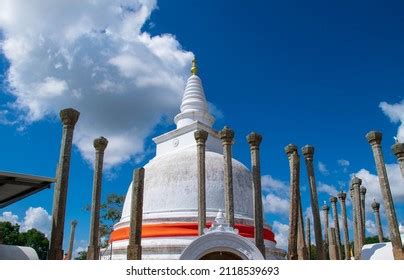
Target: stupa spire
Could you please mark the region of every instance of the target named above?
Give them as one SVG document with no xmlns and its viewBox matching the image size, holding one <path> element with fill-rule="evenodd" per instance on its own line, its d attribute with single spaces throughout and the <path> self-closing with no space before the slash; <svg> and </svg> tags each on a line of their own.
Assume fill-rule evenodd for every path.
<svg viewBox="0 0 404 280">
<path fill-rule="evenodd" d="M 187 81 L 180 109 L 181 112 L 174 118 L 174 120 L 177 126 L 177 129 L 198 121 L 210 127 L 212 126 L 215 120 L 213 116 L 209 113 L 208 108 L 207 102 L 202 85 L 202 82 L 198 75 L 198 69 L 195 57 L 192 61 L 191 74 Z"/>
</svg>

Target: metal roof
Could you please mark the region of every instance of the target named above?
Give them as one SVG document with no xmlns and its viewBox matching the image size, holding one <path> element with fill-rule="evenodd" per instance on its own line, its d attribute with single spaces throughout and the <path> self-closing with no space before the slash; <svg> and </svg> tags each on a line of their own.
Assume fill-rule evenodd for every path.
<svg viewBox="0 0 404 280">
<path fill-rule="evenodd" d="M 50 185 L 55 182 L 55 178 L 44 177 L 25 174 L 22 174 L 7 172 L 0 171 L 0 208 L 3 208 L 15 202 L 33 194 L 47 188 L 50 188 Z"/>
</svg>

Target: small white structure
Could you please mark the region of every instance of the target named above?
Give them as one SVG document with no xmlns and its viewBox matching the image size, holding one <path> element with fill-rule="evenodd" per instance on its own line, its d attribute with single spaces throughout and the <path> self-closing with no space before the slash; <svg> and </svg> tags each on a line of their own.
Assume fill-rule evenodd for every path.
<svg viewBox="0 0 404 280">
<path fill-rule="evenodd" d="M 4 245 L 0 244 L 0 260 L 39 260 L 38 256 L 36 252 L 33 248 L 20 246 Z"/>
<path fill-rule="evenodd" d="M 228 253 L 240 252 L 238 245 L 249 252 L 245 254 L 235 254 L 242 259 L 248 258 L 261 259 L 251 247 L 256 247 L 251 241 L 254 236 L 253 218 L 252 177 L 250 171 L 241 163 L 233 158 L 233 179 L 235 218 L 235 227 L 239 233 L 224 231 L 215 231 L 214 220 L 220 209 L 224 209 L 224 170 L 223 147 L 217 131 L 212 128 L 215 119 L 209 112 L 201 80 L 197 75 L 197 70 L 194 62 L 192 69 L 192 74 L 187 81 L 179 114 L 174 118 L 177 128 L 153 139 L 156 144 L 156 155 L 145 167 L 142 242 L 142 259 L 179 259 L 185 257 L 190 258 L 191 254 L 190 250 L 185 250 L 191 246 L 198 246 L 198 226 L 197 222 L 198 206 L 196 146 L 194 132 L 199 129 L 207 131 L 209 135 L 206 144 L 206 186 L 207 222 L 209 227 L 213 222 L 212 232 L 199 238 L 205 240 L 209 246 L 213 246 L 213 236 L 221 236 L 221 241 L 229 248 Z M 115 226 L 110 238 L 110 247 L 103 254 L 105 259 L 126 259 L 126 251 L 128 243 L 129 231 L 132 185 L 130 184 L 124 205 L 121 219 Z M 269 226 L 265 224 L 264 231 L 264 238 L 267 259 L 284 259 L 285 252 L 275 247 L 276 243 L 274 234 Z M 195 251 L 193 257 L 199 258 Z"/>
<path fill-rule="evenodd" d="M 364 245 L 362 249 L 361 258 L 363 260 L 394 260 L 393 250 L 391 242 L 386 242 L 384 243 L 379 243 Z M 400 228 L 401 239 L 404 247 L 404 226 L 400 225 L 399 230 Z"/>
</svg>

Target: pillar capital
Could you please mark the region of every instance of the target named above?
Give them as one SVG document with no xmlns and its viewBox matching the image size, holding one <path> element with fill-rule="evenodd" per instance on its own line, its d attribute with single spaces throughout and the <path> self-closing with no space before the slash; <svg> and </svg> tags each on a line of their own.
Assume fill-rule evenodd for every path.
<svg viewBox="0 0 404 280">
<path fill-rule="evenodd" d="M 94 139 L 93 145 L 96 150 L 97 151 L 104 152 L 108 144 L 108 140 L 105 138 L 101 136 L 101 137 Z"/>
<path fill-rule="evenodd" d="M 60 118 L 64 126 L 70 126 L 74 127 L 78 120 L 80 114 L 81 113 L 76 110 L 72 108 L 67 108 L 60 111 Z"/>
<path fill-rule="evenodd" d="M 208 137 L 208 132 L 207 132 L 204 130 L 197 130 L 196 132 L 195 130 L 194 137 L 197 142 L 197 144 L 205 144 Z"/>
<path fill-rule="evenodd" d="M 380 203 L 379 203 L 374 200 L 371 205 L 372 208 L 374 212 L 375 212 L 379 211 L 380 207 Z"/>
<path fill-rule="evenodd" d="M 366 134 L 366 137 L 370 145 L 380 145 L 382 140 L 382 133 L 378 131 L 371 131 Z"/>
<path fill-rule="evenodd" d="M 315 150 L 314 146 L 309 145 L 305 145 L 301 150 L 302 150 L 302 154 L 303 154 L 306 160 L 313 160 L 313 158 Z"/>
<path fill-rule="evenodd" d="M 284 149 L 286 154 L 289 156 L 295 153 L 297 153 L 297 146 L 294 144 L 291 144 L 287 145 Z"/>
<path fill-rule="evenodd" d="M 362 186 L 360 188 L 360 194 L 362 195 L 366 195 L 367 190 L 366 187 Z"/>
<path fill-rule="evenodd" d="M 338 195 L 339 200 L 344 201 L 346 200 L 346 193 L 342 191 L 339 191 L 337 197 Z"/>
<path fill-rule="evenodd" d="M 250 146 L 250 148 L 259 148 L 260 145 L 262 141 L 262 136 L 254 131 L 247 136 L 247 140 Z"/>
<path fill-rule="evenodd" d="M 78 222 L 76 220 L 72 220 L 74 221 L 71 221 L 71 225 L 74 227 L 77 226 Z"/>
<path fill-rule="evenodd" d="M 324 204 L 322 208 L 324 212 L 325 211 L 329 211 L 330 208 L 329 207 L 327 204 Z"/>
<path fill-rule="evenodd" d="M 233 144 L 234 136 L 234 131 L 230 128 L 226 126 L 219 132 L 220 139 L 222 140 L 222 144 L 225 145 L 229 145 Z"/>
<path fill-rule="evenodd" d="M 360 186 L 362 182 L 363 181 L 359 178 L 355 176 L 354 176 L 351 181 L 351 185 L 354 186 L 354 185 L 358 185 Z"/>
<path fill-rule="evenodd" d="M 337 197 L 333 196 L 331 196 L 330 199 L 330 203 L 337 203 Z"/>
<path fill-rule="evenodd" d="M 394 143 L 396 144 L 392 145 L 391 149 L 394 155 L 399 159 L 404 157 L 404 143 Z"/>
</svg>

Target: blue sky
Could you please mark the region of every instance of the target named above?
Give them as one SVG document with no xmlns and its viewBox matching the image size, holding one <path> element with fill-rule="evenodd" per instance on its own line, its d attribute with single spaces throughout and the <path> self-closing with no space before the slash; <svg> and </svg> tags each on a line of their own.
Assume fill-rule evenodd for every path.
<svg viewBox="0 0 404 280">
<path fill-rule="evenodd" d="M 262 134 L 262 174 L 267 175 L 264 194 L 275 209 L 267 204 L 266 220 L 283 239 L 287 222 L 288 162 L 283 148 L 291 142 L 301 147 L 309 143 L 316 147 L 315 164 L 319 191 L 319 201 L 328 200 L 329 193 L 342 187 L 346 190 L 352 173 L 359 173 L 370 187 L 369 203 L 375 197 L 380 199 L 371 150 L 364 136 L 370 130 L 375 129 L 384 132 L 384 155 L 389 168 L 399 221 L 404 224 L 404 193 L 395 158 L 390 151 L 394 135 L 404 140 L 398 131 L 404 116 L 403 99 L 404 49 L 402 12 L 404 5 L 401 1 L 304 1 L 206 1 L 177 1 L 145 2 L 147 6 L 139 6 L 138 1 L 126 1 L 121 16 L 107 12 L 105 17 L 97 16 L 97 10 L 109 11 L 110 6 L 101 4 L 97 7 L 76 2 L 64 12 L 64 1 L 52 4 L 48 1 L 38 1 L 31 14 L 21 9 L 22 1 L 16 1 L 9 17 L 0 14 L 0 26 L 3 45 L 0 57 L 1 92 L 0 96 L 1 170 L 54 177 L 62 130 L 56 113 L 63 107 L 76 106 L 82 111 L 82 127 L 76 135 L 70 176 L 66 223 L 77 218 L 77 246 L 85 248 L 88 240 L 90 216 L 82 209 L 91 201 L 92 175 L 91 158 L 92 154 L 91 137 L 107 134 L 123 141 L 122 147 L 114 147 L 117 157 L 108 156 L 108 166 L 103 185 L 103 197 L 112 192 L 125 194 L 134 169 L 145 164 L 155 154 L 151 138 L 174 128 L 171 118 L 178 112 L 183 83 L 187 77 L 193 53 L 197 56 L 200 72 L 207 98 L 214 106 L 217 118 L 215 128 L 220 129 L 226 124 L 236 131 L 235 157 L 249 167 L 249 149 L 244 137 L 253 130 Z M 29 207 L 42 207 L 51 214 L 53 191 L 47 190 L 9 206 L 0 212 L 13 212 L 21 223 Z M 103 67 L 108 70 L 110 84 L 82 78 L 87 65 L 100 63 L 108 52 L 114 53 Z M 44 6 L 66 20 L 44 27 L 38 19 L 45 13 Z M 301 183 L 304 212 L 310 206 L 305 167 L 302 160 Z M 150 94 L 148 100 L 130 95 L 137 91 Z M 145 76 L 133 86 L 131 82 L 139 77 L 130 76 L 132 72 Z M 111 97 L 101 93 L 112 88 L 118 93 Z M 142 70 L 139 56 L 153 71 Z M 154 84 L 144 86 L 147 76 L 149 72 Z M 65 40 L 67 47 L 58 43 L 55 34 Z M 92 19 L 79 21 L 79 27 L 73 24 L 78 17 Z M 23 19 L 20 24 L 10 20 L 14 17 Z M 372 213 L 368 212 L 366 220 L 373 221 Z M 38 89 L 46 92 L 47 96 L 37 94 Z M 44 22 L 53 20 L 47 13 Z M 70 226 L 66 226 L 65 234 L 66 240 Z M 94 87 L 100 92 L 89 94 Z M 112 40 L 101 37 L 115 35 Z M 22 36 L 27 41 L 15 41 Z M 283 191 L 276 190 L 279 185 L 284 187 Z M 138 12 L 140 7 L 145 9 L 145 13 Z M 344 167 L 338 160 L 346 160 Z M 21 25 L 32 26 L 25 30 Z M 76 61 L 84 61 L 81 67 Z"/>
</svg>

